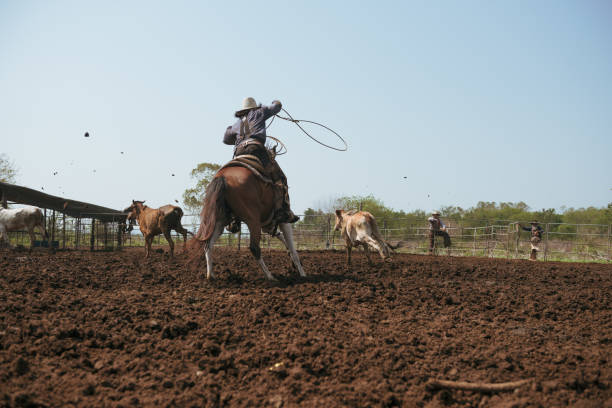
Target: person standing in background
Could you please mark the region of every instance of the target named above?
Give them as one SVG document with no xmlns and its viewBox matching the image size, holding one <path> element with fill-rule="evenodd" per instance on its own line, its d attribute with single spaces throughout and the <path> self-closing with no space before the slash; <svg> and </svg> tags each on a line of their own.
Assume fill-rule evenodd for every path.
<svg viewBox="0 0 612 408">
<path fill-rule="evenodd" d="M 532 225 L 529 227 L 523 227 L 519 222 L 518 224 L 519 228 L 523 230 L 531 232 L 531 236 L 530 240 L 531 248 L 530 260 L 534 261 L 537 260 L 537 253 L 539 250 L 539 243 L 541 242 L 543 229 L 539 224 L 537 220 L 535 220 L 530 223 Z"/>
<path fill-rule="evenodd" d="M 433 254 L 435 242 L 435 236 L 442 236 L 444 240 L 444 247 L 448 249 L 451 245 L 451 240 L 446 228 L 445 224 L 440 219 L 440 212 L 434 211 L 428 219 L 429 225 L 429 253 Z"/>
</svg>

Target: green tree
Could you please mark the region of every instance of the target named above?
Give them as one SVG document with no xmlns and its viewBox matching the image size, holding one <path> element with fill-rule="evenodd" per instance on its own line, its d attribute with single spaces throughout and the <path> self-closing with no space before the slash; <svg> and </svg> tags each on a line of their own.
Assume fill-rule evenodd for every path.
<svg viewBox="0 0 612 408">
<path fill-rule="evenodd" d="M 221 165 L 213 163 L 200 163 L 191 172 L 191 178 L 195 179 L 196 183 L 194 187 L 186 189 L 183 195 L 183 202 L 188 212 L 198 212 L 201 208 L 206 188 L 217 172 L 221 167 Z"/>
<path fill-rule="evenodd" d="M 10 160 L 6 154 L 0 154 L 0 182 L 14 183 L 16 179 L 17 171 L 15 165 Z"/>
</svg>

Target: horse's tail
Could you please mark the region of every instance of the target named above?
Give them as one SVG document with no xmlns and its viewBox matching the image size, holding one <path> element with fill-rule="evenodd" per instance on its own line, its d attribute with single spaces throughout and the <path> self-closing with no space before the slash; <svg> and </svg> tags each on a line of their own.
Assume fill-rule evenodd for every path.
<svg viewBox="0 0 612 408">
<path fill-rule="evenodd" d="M 222 176 L 213 179 L 206 189 L 206 192 L 203 204 L 203 208 L 200 215 L 200 226 L 195 238 L 201 241 L 208 241 L 212 236 L 218 220 L 225 220 L 229 218 L 229 213 L 225 199 L 226 182 L 224 177 Z"/>
<path fill-rule="evenodd" d="M 390 249 L 394 250 L 399 248 L 406 247 L 408 244 L 408 242 L 404 241 L 398 241 L 394 244 L 390 242 L 386 241 L 385 242 Z"/>
<path fill-rule="evenodd" d="M 173 213 L 177 216 L 179 220 L 183 217 L 184 213 L 182 209 L 178 206 L 175 206 L 173 210 Z"/>
</svg>

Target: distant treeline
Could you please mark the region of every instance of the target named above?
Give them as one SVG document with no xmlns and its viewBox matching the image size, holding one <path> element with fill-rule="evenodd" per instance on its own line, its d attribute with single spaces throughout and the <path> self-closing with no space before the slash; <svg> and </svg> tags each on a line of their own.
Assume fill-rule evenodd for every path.
<svg viewBox="0 0 612 408">
<path fill-rule="evenodd" d="M 439 209 L 442 218 L 459 222 L 465 227 L 474 227 L 489 224 L 504 224 L 517 221 L 527 223 L 535 219 L 541 223 L 591 224 L 612 225 L 612 202 L 603 208 L 590 207 L 586 208 L 564 208 L 559 213 L 554 209 L 531 210 L 529 206 L 523 202 L 514 203 L 508 202 L 479 202 L 476 206 L 465 209 L 457 206 L 444 206 Z M 430 214 L 422 210 L 417 210 L 409 212 L 399 211 L 386 207 L 380 199 L 370 196 L 360 196 L 342 197 L 333 201 L 332 208 L 322 209 L 315 209 L 309 208 L 304 212 L 303 224 L 317 224 L 325 222 L 323 215 L 332 215 L 335 208 L 351 209 L 360 209 L 370 212 L 379 220 L 383 220 L 388 228 L 393 228 L 395 223 L 400 225 L 424 223 Z"/>
</svg>

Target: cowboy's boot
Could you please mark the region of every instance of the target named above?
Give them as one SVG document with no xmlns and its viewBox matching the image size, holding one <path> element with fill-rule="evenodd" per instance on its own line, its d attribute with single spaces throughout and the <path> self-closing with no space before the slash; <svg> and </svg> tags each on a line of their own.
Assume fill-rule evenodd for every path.
<svg viewBox="0 0 612 408">
<path fill-rule="evenodd" d="M 289 223 L 293 223 L 298 222 L 300 218 L 296 215 L 293 212 L 288 206 L 285 207 L 281 209 L 281 210 L 283 214 L 284 222 Z"/>
<path fill-rule="evenodd" d="M 276 224 L 287 223 L 294 223 L 299 221 L 299 217 L 293 213 L 289 206 L 285 203 L 283 203 L 280 208 L 275 211 L 274 219 Z"/>
<path fill-rule="evenodd" d="M 293 212 L 290 208 L 290 201 L 288 193 L 288 188 L 289 187 L 285 186 L 284 192 L 282 209 L 286 215 L 286 222 L 290 223 L 294 223 L 298 221 L 299 217 L 293 213 Z"/>
</svg>

